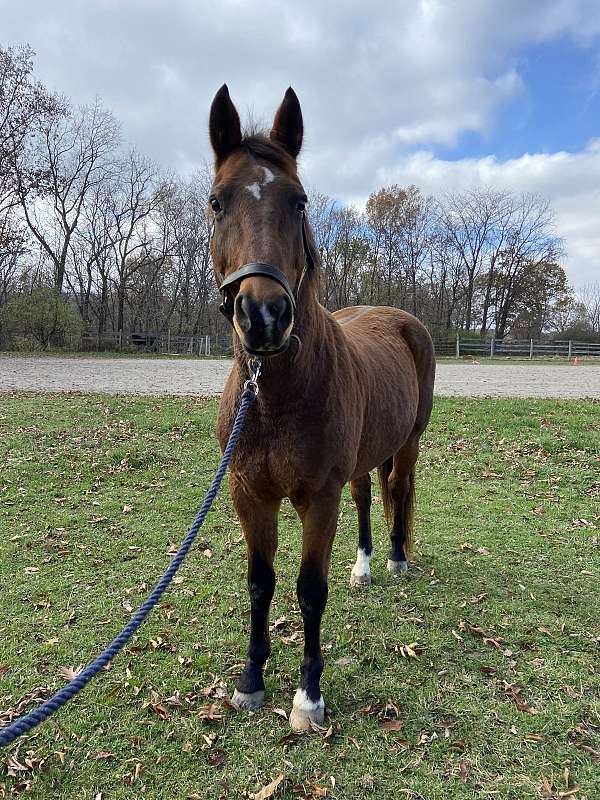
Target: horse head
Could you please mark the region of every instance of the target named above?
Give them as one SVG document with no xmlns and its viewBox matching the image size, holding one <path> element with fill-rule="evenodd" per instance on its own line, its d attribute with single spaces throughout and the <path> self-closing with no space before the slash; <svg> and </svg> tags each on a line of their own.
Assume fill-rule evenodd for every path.
<svg viewBox="0 0 600 800">
<path fill-rule="evenodd" d="M 293 329 L 297 297 L 307 271 L 313 272 L 316 259 L 313 241 L 305 217 L 307 198 L 297 172 L 297 157 L 302 146 L 303 122 L 299 101 L 292 87 L 288 88 L 274 119 L 270 132 L 242 135 L 239 115 L 230 97 L 227 86 L 223 85 L 216 94 L 210 110 L 209 133 L 215 159 L 215 174 L 209 202 L 212 218 L 211 252 L 217 283 L 223 296 L 221 309 L 235 329 L 246 351 L 261 358 L 276 355 L 287 349 Z"/>
</svg>

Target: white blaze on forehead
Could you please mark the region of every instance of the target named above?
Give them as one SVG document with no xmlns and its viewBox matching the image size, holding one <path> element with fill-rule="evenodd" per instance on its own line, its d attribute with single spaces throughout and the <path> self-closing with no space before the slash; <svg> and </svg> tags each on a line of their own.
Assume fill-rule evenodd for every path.
<svg viewBox="0 0 600 800">
<path fill-rule="evenodd" d="M 261 200 L 261 190 L 260 186 L 258 182 L 253 183 L 245 187 L 257 200 Z"/>
<path fill-rule="evenodd" d="M 255 198 L 260 201 L 262 196 L 261 191 L 261 186 L 265 186 L 275 180 L 275 176 L 269 168 L 262 166 L 259 169 L 263 170 L 264 176 L 259 176 L 258 180 L 245 187 Z"/>
<path fill-rule="evenodd" d="M 276 178 L 270 169 L 264 166 L 260 167 L 264 172 L 264 179 L 263 184 L 265 185 L 271 182 Z"/>
</svg>

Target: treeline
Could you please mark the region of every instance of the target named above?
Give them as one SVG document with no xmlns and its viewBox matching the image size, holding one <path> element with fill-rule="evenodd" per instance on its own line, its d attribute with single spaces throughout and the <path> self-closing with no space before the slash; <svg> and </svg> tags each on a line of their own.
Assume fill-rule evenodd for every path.
<svg viewBox="0 0 600 800">
<path fill-rule="evenodd" d="M 224 331 L 211 269 L 206 208 L 212 175 L 208 164 L 185 178 L 166 170 L 123 142 L 118 120 L 98 101 L 91 107 L 75 107 L 65 98 L 47 91 L 33 76 L 32 51 L 25 47 L 0 49 L 0 347 L 61 344 L 74 346 L 84 332 L 100 338 L 105 332 L 171 332 L 175 334 L 215 334 Z M 363 212 L 314 192 L 308 208 L 322 262 L 321 301 L 330 309 L 359 303 L 396 305 L 417 314 L 435 334 L 459 330 L 538 338 L 547 331 L 577 338 L 600 336 L 600 291 L 590 286 L 586 297 L 575 298 L 559 262 L 564 253 L 548 202 L 537 196 L 515 194 L 486 187 L 435 198 L 425 196 L 415 187 L 389 186 L 372 193 Z"/>
</svg>

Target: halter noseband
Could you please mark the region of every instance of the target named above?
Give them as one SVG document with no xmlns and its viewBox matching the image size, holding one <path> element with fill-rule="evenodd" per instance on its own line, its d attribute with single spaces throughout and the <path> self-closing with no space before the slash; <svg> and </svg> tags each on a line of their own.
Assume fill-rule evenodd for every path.
<svg viewBox="0 0 600 800">
<path fill-rule="evenodd" d="M 261 276 L 270 278 L 280 284 L 286 293 L 295 312 L 296 306 L 296 298 L 307 269 L 313 271 L 315 267 L 314 259 L 308 241 L 305 212 L 302 212 L 302 231 L 305 265 L 294 291 L 283 272 L 275 266 L 262 262 L 251 262 L 242 266 L 224 279 L 218 287 L 224 300 L 219 307 L 220 312 L 232 323 L 234 312 L 234 298 L 230 292 L 231 288 L 245 278 L 252 276 Z M 214 223 L 211 232 L 211 239 L 214 231 Z"/>
</svg>

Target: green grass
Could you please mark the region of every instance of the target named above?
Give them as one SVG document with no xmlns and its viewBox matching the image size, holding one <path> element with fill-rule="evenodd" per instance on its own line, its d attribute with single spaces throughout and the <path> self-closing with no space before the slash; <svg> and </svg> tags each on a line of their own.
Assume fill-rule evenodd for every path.
<svg viewBox="0 0 600 800">
<path fill-rule="evenodd" d="M 1 754 L 0 795 L 77 800 L 243 798 L 283 773 L 275 798 L 311 797 L 445 800 L 600 797 L 600 720 L 599 479 L 600 403 L 437 399 L 432 421 L 424 439 L 418 479 L 419 506 L 414 568 L 405 579 L 393 579 L 385 570 L 387 544 L 379 504 L 374 504 L 374 585 L 367 591 L 350 591 L 348 583 L 357 540 L 354 508 L 346 493 L 333 554 L 329 602 L 323 626 L 326 666 L 322 686 L 328 710 L 327 733 L 293 738 L 279 709 L 290 710 L 301 654 L 301 626 L 294 590 L 300 547 L 299 527 L 290 506 L 284 506 L 277 563 L 278 583 L 273 611 L 273 653 L 267 667 L 268 706 L 251 716 L 233 711 L 222 700 L 231 691 L 245 654 L 249 608 L 242 537 L 226 492 L 220 496 L 175 585 L 123 654 L 78 698 L 47 723 Z M 65 683 L 60 670 L 87 662 L 116 634 L 165 568 L 172 543 L 180 541 L 211 479 L 218 455 L 214 436 L 215 400 L 3 395 L 0 403 L 0 707 L 3 722 L 27 698 L 43 698 Z M 403 720 L 397 731 L 383 727 L 390 720 Z"/>
</svg>

